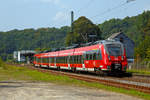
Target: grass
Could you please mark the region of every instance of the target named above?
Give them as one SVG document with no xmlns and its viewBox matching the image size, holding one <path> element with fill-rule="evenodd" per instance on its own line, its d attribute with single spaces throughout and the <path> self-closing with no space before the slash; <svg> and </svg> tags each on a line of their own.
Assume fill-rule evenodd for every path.
<svg viewBox="0 0 150 100">
<path fill-rule="evenodd" d="M 150 70 L 141 70 L 143 69 L 139 70 L 135 69 L 131 69 L 129 70 L 128 68 L 127 72 L 138 74 L 149 75 L 150 75 Z"/>
<path fill-rule="evenodd" d="M 20 80 L 36 82 L 50 82 L 63 85 L 70 85 L 84 87 L 99 89 L 101 89 L 109 91 L 118 92 L 116 93 L 121 93 L 129 95 L 134 96 L 145 99 L 146 100 L 150 100 L 150 94 L 148 94 L 136 91 L 137 90 L 127 90 L 122 88 L 118 88 L 110 86 L 103 85 L 98 83 L 92 83 L 78 80 L 69 78 L 70 77 L 64 76 L 54 75 L 49 73 L 45 73 L 39 72 L 38 71 L 29 69 L 25 67 L 18 67 L 9 65 L 5 65 L 5 67 L 0 67 L 0 81 L 15 80 Z"/>
</svg>

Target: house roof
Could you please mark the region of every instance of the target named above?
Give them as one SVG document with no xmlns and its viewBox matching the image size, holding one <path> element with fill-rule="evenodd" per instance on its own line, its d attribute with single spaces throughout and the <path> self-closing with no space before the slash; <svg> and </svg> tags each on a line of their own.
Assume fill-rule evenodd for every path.
<svg viewBox="0 0 150 100">
<path fill-rule="evenodd" d="M 114 39 L 121 34 L 123 34 L 123 36 L 127 38 L 134 44 L 134 41 L 132 40 L 122 32 L 116 32 L 118 33 L 114 33 L 109 37 L 106 39 Z"/>
<path fill-rule="evenodd" d="M 109 39 L 113 39 L 119 35 L 123 33 L 121 32 L 117 32 L 119 33 L 114 33 L 109 37 L 107 38 Z"/>
</svg>

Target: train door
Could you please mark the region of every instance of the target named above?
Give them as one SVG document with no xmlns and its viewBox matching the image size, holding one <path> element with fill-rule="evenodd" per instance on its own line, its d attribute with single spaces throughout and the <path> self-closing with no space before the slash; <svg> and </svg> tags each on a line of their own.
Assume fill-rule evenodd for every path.
<svg viewBox="0 0 150 100">
<path fill-rule="evenodd" d="M 71 69 L 71 63 L 70 65 L 71 58 L 70 60 L 71 56 L 68 56 L 67 59 L 68 69 Z"/>
<path fill-rule="evenodd" d="M 84 61 L 84 66 L 82 67 L 87 68 L 88 68 L 88 62 L 89 64 L 88 57 L 88 53 L 86 51 L 83 55 Z"/>
<path fill-rule="evenodd" d="M 84 62 L 85 58 L 85 54 L 84 54 L 82 55 L 81 56 L 81 61 L 83 70 L 85 70 L 85 63 Z"/>
<path fill-rule="evenodd" d="M 90 50 L 92 51 L 88 51 L 84 53 L 84 63 L 86 68 L 92 68 L 96 67 L 96 59 L 97 61 L 96 57 L 97 59 L 97 54 L 98 50 Z"/>
<path fill-rule="evenodd" d="M 56 60 L 57 60 L 55 56 L 54 58 L 54 65 L 56 68 Z"/>
<path fill-rule="evenodd" d="M 49 61 L 48 62 L 50 68 L 51 65 L 51 57 L 49 57 Z"/>
</svg>

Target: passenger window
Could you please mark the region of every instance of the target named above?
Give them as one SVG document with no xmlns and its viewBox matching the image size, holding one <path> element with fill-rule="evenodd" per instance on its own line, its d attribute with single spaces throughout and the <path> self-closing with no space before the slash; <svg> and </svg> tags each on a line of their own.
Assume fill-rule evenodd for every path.
<svg viewBox="0 0 150 100">
<path fill-rule="evenodd" d="M 88 60 L 88 54 L 85 55 L 85 60 Z"/>
<path fill-rule="evenodd" d="M 82 62 L 82 55 L 78 56 L 80 57 L 80 65 Z"/>
<path fill-rule="evenodd" d="M 86 60 L 90 60 L 90 56 L 91 55 L 87 54 L 88 55 L 88 59 Z"/>
<path fill-rule="evenodd" d="M 94 53 L 93 56 L 93 60 L 96 60 L 96 53 Z"/>
<path fill-rule="evenodd" d="M 88 60 L 93 60 L 93 55 L 92 54 L 88 55 L 90 56 L 90 59 Z"/>
</svg>

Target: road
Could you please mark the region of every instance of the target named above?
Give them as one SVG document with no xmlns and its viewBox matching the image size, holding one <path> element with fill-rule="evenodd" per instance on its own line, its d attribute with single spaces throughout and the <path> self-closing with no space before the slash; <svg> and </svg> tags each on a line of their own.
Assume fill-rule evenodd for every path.
<svg viewBox="0 0 150 100">
<path fill-rule="evenodd" d="M 105 91 L 103 90 L 86 88 L 84 87 L 68 86 L 64 85 L 60 85 L 52 83 L 31 82 L 20 81 L 7 81 L 3 82 L 0 82 L 0 100 L 142 100 L 134 97 L 121 94 L 110 92 Z"/>
</svg>

